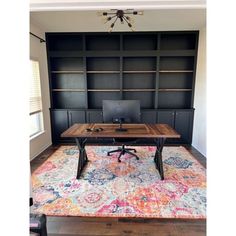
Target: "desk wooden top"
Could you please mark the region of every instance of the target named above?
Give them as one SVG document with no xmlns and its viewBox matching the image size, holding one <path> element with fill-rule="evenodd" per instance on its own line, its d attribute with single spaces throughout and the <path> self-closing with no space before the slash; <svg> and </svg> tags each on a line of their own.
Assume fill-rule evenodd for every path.
<svg viewBox="0 0 236 236">
<path fill-rule="evenodd" d="M 115 130 L 119 127 L 119 124 L 94 123 L 88 124 L 75 124 L 61 134 L 61 137 L 74 138 L 111 138 L 180 138 L 180 135 L 172 128 L 166 124 L 123 124 L 122 127 L 128 130 L 124 132 L 119 132 Z M 104 130 L 97 132 L 93 130 L 101 128 Z M 88 131 L 85 129 L 90 129 L 94 131 Z"/>
</svg>

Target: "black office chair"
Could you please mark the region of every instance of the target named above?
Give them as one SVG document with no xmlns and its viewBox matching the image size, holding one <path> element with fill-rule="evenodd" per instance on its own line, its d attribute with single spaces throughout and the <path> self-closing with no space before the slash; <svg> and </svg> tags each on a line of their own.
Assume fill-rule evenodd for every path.
<svg viewBox="0 0 236 236">
<path fill-rule="evenodd" d="M 30 236 L 47 236 L 47 218 L 45 214 L 36 214 L 30 213 Z M 33 198 L 30 197 L 29 202 L 30 208 L 33 204 Z"/>
<path fill-rule="evenodd" d="M 122 123 L 140 123 L 140 101 L 138 100 L 103 100 L 103 122 L 106 123 L 119 123 L 119 128 L 116 129 L 116 132 L 126 132 L 127 130 L 123 128 L 122 127 Z M 120 158 L 127 153 L 139 160 L 139 157 L 135 154 L 132 152 L 136 153 L 136 149 L 132 148 L 125 148 L 125 145 L 128 145 L 133 144 L 137 142 L 137 138 L 128 138 L 130 139 L 122 138 L 114 138 L 114 142 L 122 145 L 123 146 L 115 150 L 110 151 L 107 153 L 108 157 L 111 153 L 121 152 L 120 153 L 118 157 L 118 162 L 121 162 Z"/>
</svg>

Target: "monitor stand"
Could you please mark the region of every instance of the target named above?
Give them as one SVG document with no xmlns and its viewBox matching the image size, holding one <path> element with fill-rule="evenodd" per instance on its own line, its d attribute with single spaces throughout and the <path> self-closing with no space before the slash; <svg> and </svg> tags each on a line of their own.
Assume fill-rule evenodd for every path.
<svg viewBox="0 0 236 236">
<path fill-rule="evenodd" d="M 119 119 L 119 128 L 115 129 L 116 132 L 126 132 L 127 130 L 127 129 L 122 127 L 122 119 Z"/>
</svg>

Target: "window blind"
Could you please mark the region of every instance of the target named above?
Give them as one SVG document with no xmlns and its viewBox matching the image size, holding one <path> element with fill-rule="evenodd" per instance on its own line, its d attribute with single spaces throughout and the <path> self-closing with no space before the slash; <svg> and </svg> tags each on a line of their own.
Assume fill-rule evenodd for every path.
<svg viewBox="0 0 236 236">
<path fill-rule="evenodd" d="M 29 100 L 30 106 L 30 115 L 37 113 L 41 111 L 42 111 L 41 91 L 40 80 L 39 66 L 39 62 L 37 61 L 32 60 L 30 61 L 31 65 L 31 70 L 30 89 L 30 102 Z"/>
</svg>

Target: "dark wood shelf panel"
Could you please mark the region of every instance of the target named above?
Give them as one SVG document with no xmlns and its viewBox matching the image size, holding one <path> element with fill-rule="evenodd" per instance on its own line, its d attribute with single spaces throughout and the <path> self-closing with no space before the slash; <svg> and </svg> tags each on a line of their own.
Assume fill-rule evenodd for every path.
<svg viewBox="0 0 236 236">
<path fill-rule="evenodd" d="M 159 67 L 159 71 L 178 71 L 185 72 L 189 71 L 189 72 L 194 70 L 194 65 L 195 59 L 194 61 L 194 56 L 162 56 L 164 57 L 160 57 Z"/>
<path fill-rule="evenodd" d="M 73 74 L 77 74 L 84 73 L 84 71 L 77 70 L 71 71 L 67 70 L 69 71 L 63 70 L 65 71 L 51 71 L 51 73 L 58 74 L 64 74 L 68 73 L 69 75 L 69 73 Z"/>
<path fill-rule="evenodd" d="M 118 89 L 88 89 L 88 92 L 120 92 L 120 90 Z"/>
<path fill-rule="evenodd" d="M 70 50 L 72 51 L 68 50 L 70 51 L 49 51 L 48 53 L 51 58 L 68 57 L 82 57 L 84 56 L 84 52 L 82 51 Z"/>
<path fill-rule="evenodd" d="M 62 33 L 51 33 L 53 34 L 48 34 L 46 35 L 48 43 L 47 44 L 48 51 L 79 51 L 83 50 L 83 35 L 79 33 L 80 34 L 68 33 L 70 34 Z"/>
<path fill-rule="evenodd" d="M 193 73 L 193 70 L 159 70 L 159 73 Z"/>
<path fill-rule="evenodd" d="M 52 89 L 53 92 L 85 92 L 85 89 L 76 89 L 72 88 L 74 89 Z"/>
<path fill-rule="evenodd" d="M 123 71 L 126 72 L 132 72 L 133 70 L 133 73 L 137 71 L 140 71 L 140 73 L 144 73 L 146 72 L 148 73 L 156 71 L 157 57 L 146 57 L 139 56 L 135 57 L 123 57 Z"/>
<path fill-rule="evenodd" d="M 138 71 L 135 70 L 131 71 L 123 71 L 123 73 L 156 73 L 156 71 L 155 70 L 145 71 Z"/>
<path fill-rule="evenodd" d="M 170 32 L 162 32 L 160 35 L 160 41 L 161 41 L 160 45 L 160 49 L 163 50 L 191 50 L 195 51 L 196 47 L 196 34 L 193 32 L 174 32 L 176 33 Z"/>
<path fill-rule="evenodd" d="M 158 89 L 159 92 L 183 92 L 192 91 L 192 89 Z"/>
<path fill-rule="evenodd" d="M 85 45 L 85 51 L 115 51 L 120 50 L 120 36 L 116 34 L 90 34 L 88 33 L 85 37 L 86 44 Z"/>
<path fill-rule="evenodd" d="M 195 54 L 195 50 L 161 50 L 157 52 L 159 53 L 158 54 L 161 56 L 194 56 Z"/>
<path fill-rule="evenodd" d="M 120 71 L 87 71 L 87 73 L 92 74 L 105 74 L 116 73 L 120 73 Z"/>
<path fill-rule="evenodd" d="M 72 51 L 49 51 L 48 53 L 50 58 L 65 57 L 109 57 L 113 56 L 118 57 L 122 56 L 129 57 L 135 57 L 139 56 L 143 57 L 168 56 L 194 56 L 195 54 L 195 50 L 134 50 L 136 51 L 128 50 L 110 50 L 112 51 L 106 50 L 96 51 L 92 50 L 84 51 L 74 51 L 70 50 Z"/>
<path fill-rule="evenodd" d="M 153 92 L 156 90 L 154 89 L 123 89 L 124 92 Z"/>
<path fill-rule="evenodd" d="M 158 51 L 154 50 L 149 50 L 145 51 L 145 50 L 132 51 L 126 50 L 109 51 L 103 50 L 105 51 L 86 51 L 81 54 L 77 53 L 78 56 L 94 57 L 155 57 L 158 55 Z"/>
<path fill-rule="evenodd" d="M 156 33 L 148 34 L 139 34 L 134 32 L 131 34 L 123 35 L 123 43 L 122 41 L 123 48 L 124 50 L 133 51 L 138 51 L 136 50 L 143 51 L 156 51 L 157 49 L 157 35 Z"/>
</svg>

